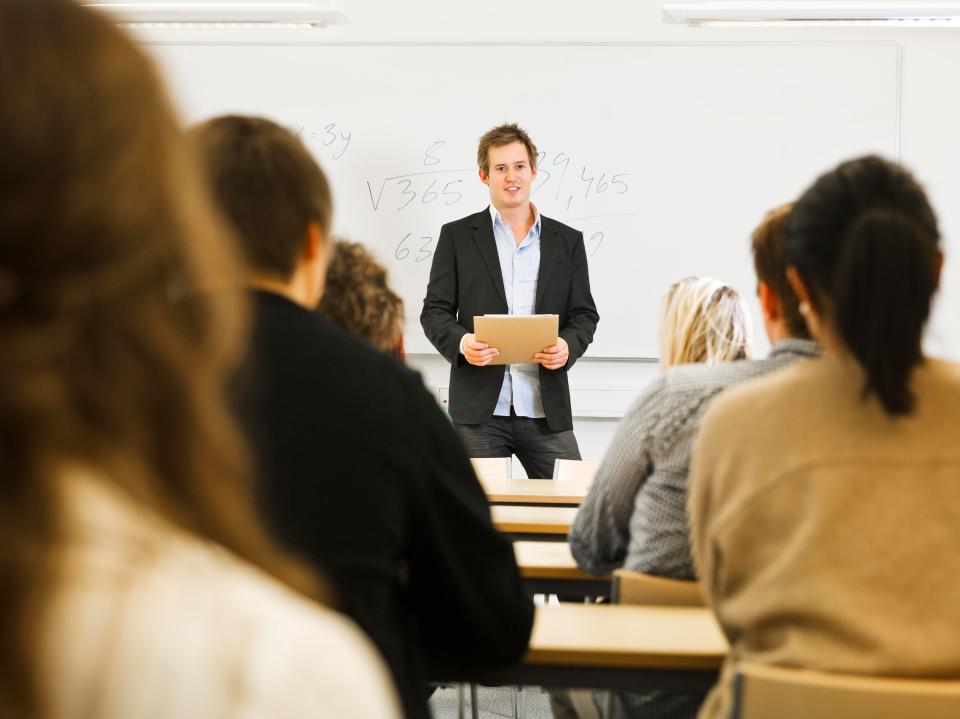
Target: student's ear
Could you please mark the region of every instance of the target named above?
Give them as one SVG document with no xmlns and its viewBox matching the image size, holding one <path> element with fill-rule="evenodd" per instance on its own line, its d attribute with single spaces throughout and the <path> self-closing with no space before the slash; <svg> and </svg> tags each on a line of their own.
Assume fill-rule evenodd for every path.
<svg viewBox="0 0 960 719">
<path fill-rule="evenodd" d="M 325 248 L 325 239 L 317 222 L 311 221 L 307 225 L 304 249 L 304 259 L 311 261 L 318 257 Z"/>
<path fill-rule="evenodd" d="M 485 185 L 489 186 L 489 178 L 488 174 L 485 170 L 481 168 L 482 169 L 478 169 L 478 175 L 481 180 Z"/>
<path fill-rule="evenodd" d="M 822 319 L 820 315 L 820 311 L 812 300 L 812 295 L 806 283 L 797 270 L 795 266 L 789 265 L 786 270 L 786 276 L 800 303 L 800 312 L 812 337 L 820 343 L 824 343 Z"/>
<path fill-rule="evenodd" d="M 319 302 L 325 289 L 326 277 L 330 253 L 329 243 L 323 234 L 318 223 L 313 221 L 308 224 L 306 232 L 303 261 L 307 271 L 306 275 L 308 283 L 307 290 L 309 297 L 308 306 L 315 307 Z"/>
<path fill-rule="evenodd" d="M 768 322 L 775 323 L 782 319 L 782 306 L 779 299 L 776 294 L 767 283 L 760 281 L 758 285 L 758 296 L 762 311 L 765 318 Z"/>
</svg>

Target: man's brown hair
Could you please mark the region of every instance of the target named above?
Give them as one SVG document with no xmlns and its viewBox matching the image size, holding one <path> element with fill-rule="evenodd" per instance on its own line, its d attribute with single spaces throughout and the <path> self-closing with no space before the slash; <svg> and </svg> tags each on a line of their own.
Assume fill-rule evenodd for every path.
<svg viewBox="0 0 960 719">
<path fill-rule="evenodd" d="M 494 147 L 500 147 L 518 142 L 523 144 L 527 151 L 531 167 L 535 169 L 538 155 L 537 148 L 525 130 L 515 123 L 510 123 L 498 126 L 490 130 L 480 138 L 477 156 L 478 167 L 485 173 L 489 174 L 489 150 Z"/>
<path fill-rule="evenodd" d="M 317 311 L 348 332 L 362 336 L 380 350 L 390 353 L 397 353 L 401 345 L 404 317 L 403 300 L 388 285 L 386 269 L 359 243 L 338 240 L 334 245 L 328 268 L 324 294 Z"/>
<path fill-rule="evenodd" d="M 324 238 L 328 237 L 332 220 L 332 196 L 326 177 L 314 159 L 295 135 L 271 121 L 258 117 L 221 116 L 202 123 L 191 131 L 219 207 L 233 223 L 242 248 L 253 270 L 287 280 L 293 273 L 304 248 L 308 224 L 317 222 Z"/>
<path fill-rule="evenodd" d="M 753 231 L 751 244 L 755 270 L 758 280 L 768 285 L 780 302 L 787 330 L 791 336 L 808 339 L 810 335 L 799 309 L 799 301 L 786 277 L 786 263 L 784 249 L 785 226 L 794 204 L 790 203 L 774 209 L 767 213 L 760 225 Z"/>
</svg>

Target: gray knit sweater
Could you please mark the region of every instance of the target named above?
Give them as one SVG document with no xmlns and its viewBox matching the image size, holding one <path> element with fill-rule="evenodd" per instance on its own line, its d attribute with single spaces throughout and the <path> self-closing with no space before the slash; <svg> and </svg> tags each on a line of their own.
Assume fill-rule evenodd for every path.
<svg viewBox="0 0 960 719">
<path fill-rule="evenodd" d="M 625 415 L 569 534 L 570 547 L 581 569 L 592 574 L 606 574 L 619 567 L 677 579 L 695 578 L 689 542 L 686 510 L 688 473 L 694 439 L 703 415 L 711 400 L 727 387 L 770 373 L 800 358 L 817 357 L 820 348 L 810 340 L 788 339 L 777 342 L 765 360 L 737 361 L 711 366 L 696 364 L 672 367 L 648 388 Z"/>
</svg>

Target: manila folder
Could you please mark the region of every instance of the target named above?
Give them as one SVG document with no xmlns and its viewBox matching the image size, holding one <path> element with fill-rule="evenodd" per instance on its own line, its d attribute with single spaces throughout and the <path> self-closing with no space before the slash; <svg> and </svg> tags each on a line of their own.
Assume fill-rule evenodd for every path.
<svg viewBox="0 0 960 719">
<path fill-rule="evenodd" d="M 474 317 L 474 332 L 477 340 L 499 349 L 500 353 L 489 363 L 494 365 L 535 363 L 533 355 L 557 343 L 558 334 L 558 315 L 553 314 L 545 315 L 487 315 Z"/>
</svg>

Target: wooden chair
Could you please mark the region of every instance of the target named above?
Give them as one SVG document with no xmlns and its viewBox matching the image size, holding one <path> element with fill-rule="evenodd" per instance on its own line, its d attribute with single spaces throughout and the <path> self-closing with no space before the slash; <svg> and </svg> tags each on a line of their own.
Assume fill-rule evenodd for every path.
<svg viewBox="0 0 960 719">
<path fill-rule="evenodd" d="M 511 475 L 512 457 L 500 457 L 498 458 L 471 458 L 470 460 L 476 474 L 481 479 L 497 480 L 500 479 L 510 479 Z"/>
<path fill-rule="evenodd" d="M 663 578 L 643 573 L 618 569 L 614 571 L 611 592 L 611 601 L 615 603 L 655 606 L 686 606 L 703 607 L 704 603 L 698 582 Z"/>
<path fill-rule="evenodd" d="M 737 665 L 734 680 L 734 706 L 731 719 L 765 719 L 769 717 L 780 719 L 903 719 L 955 719 L 960 716 L 960 681 L 866 677 L 764 665 L 744 662 Z"/>
<path fill-rule="evenodd" d="M 556 459 L 554 467 L 553 480 L 564 480 L 579 479 L 592 480 L 596 473 L 601 463 L 599 460 L 574 460 Z"/>
<path fill-rule="evenodd" d="M 611 585 L 611 602 L 615 604 L 629 604 L 645 606 L 678 606 L 703 607 L 704 603 L 698 582 L 664 578 L 639 572 L 615 569 Z M 614 692 L 607 692 L 604 711 L 604 716 L 610 718 L 613 714 Z"/>
</svg>

